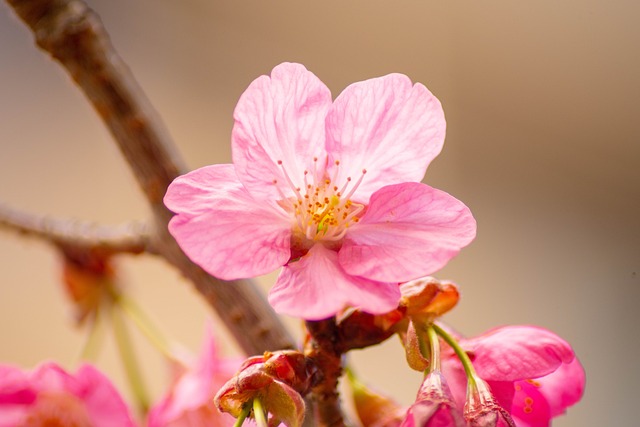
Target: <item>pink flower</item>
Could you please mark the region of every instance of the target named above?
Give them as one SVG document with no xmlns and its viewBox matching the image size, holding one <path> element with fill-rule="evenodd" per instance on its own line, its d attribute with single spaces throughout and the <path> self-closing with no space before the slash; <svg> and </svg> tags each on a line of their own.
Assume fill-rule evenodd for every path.
<svg viewBox="0 0 640 427">
<path fill-rule="evenodd" d="M 134 425 L 129 409 L 108 379 L 91 365 L 82 365 L 75 375 L 70 375 L 54 363 L 45 363 L 31 372 L 24 372 L 18 368 L 4 365 L 0 366 L 0 427 L 76 426 L 81 427 L 133 427 Z"/>
<path fill-rule="evenodd" d="M 155 405 L 151 409 L 148 416 L 148 427 L 192 427 L 209 425 L 216 426 L 233 426 L 235 419 L 227 414 L 220 413 L 213 402 L 213 398 L 218 390 L 227 380 L 233 376 L 242 362 L 238 359 L 222 359 L 217 356 L 215 342 L 209 329 L 207 331 L 203 347 L 198 360 L 180 374 L 167 394 Z"/>
<path fill-rule="evenodd" d="M 578 402 L 583 394 L 585 383 L 585 373 L 569 344 L 548 330 L 531 326 L 508 326 L 495 329 L 475 338 L 458 340 L 462 347 L 470 356 L 477 374 L 488 384 L 497 403 L 509 413 L 518 427 L 548 427 L 552 418 L 564 413 L 568 407 Z M 464 403 L 467 386 L 466 376 L 460 362 L 450 349 L 443 348 L 442 367 L 459 407 Z"/>
<path fill-rule="evenodd" d="M 313 320 L 330 317 L 346 306 L 356 306 L 375 315 L 396 308 L 400 295 L 397 283 L 424 276 L 441 268 L 475 237 L 475 221 L 466 206 L 448 194 L 420 183 L 428 165 L 442 149 L 445 133 L 445 122 L 440 103 L 422 84 L 413 84 L 405 75 L 393 74 L 353 84 L 332 102 L 330 91 L 316 76 L 298 64 L 285 63 L 274 68 L 270 76 L 262 76 L 252 82 L 240 99 L 234 113 L 235 123 L 232 134 L 233 164 L 206 166 L 178 178 L 170 185 L 164 200 L 167 207 L 177 214 L 169 223 L 169 230 L 189 257 L 211 274 L 226 280 L 256 276 L 284 267 L 269 295 L 269 301 L 278 312 Z"/>
</svg>

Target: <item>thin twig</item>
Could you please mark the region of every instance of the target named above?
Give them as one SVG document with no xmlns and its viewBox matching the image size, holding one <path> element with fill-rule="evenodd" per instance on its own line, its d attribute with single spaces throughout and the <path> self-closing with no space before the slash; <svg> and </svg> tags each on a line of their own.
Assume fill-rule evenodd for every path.
<svg viewBox="0 0 640 427">
<path fill-rule="evenodd" d="M 108 226 L 71 219 L 64 219 L 37 215 L 12 208 L 0 202 L 0 227 L 17 232 L 23 235 L 48 242 L 62 247 L 75 247 L 81 249 L 97 249 L 106 254 L 125 253 L 138 254 L 150 250 L 149 243 L 150 238 L 148 225 L 140 222 L 134 222 L 118 226 Z"/>
<path fill-rule="evenodd" d="M 216 311 L 245 352 L 249 354 L 260 354 L 264 351 L 293 347 L 293 340 L 255 285 L 249 280 L 223 282 L 207 274 L 187 258 L 166 230 L 172 214 L 163 206 L 162 199 L 167 187 L 174 178 L 186 170 L 174 147 L 171 138 L 127 67 L 114 50 L 98 16 L 81 0 L 6 0 L 17 14 L 33 31 L 38 45 L 62 65 L 79 86 L 103 120 L 130 166 L 151 207 L 155 226 L 152 235 L 152 245 L 166 259 L 181 271 Z"/>
</svg>

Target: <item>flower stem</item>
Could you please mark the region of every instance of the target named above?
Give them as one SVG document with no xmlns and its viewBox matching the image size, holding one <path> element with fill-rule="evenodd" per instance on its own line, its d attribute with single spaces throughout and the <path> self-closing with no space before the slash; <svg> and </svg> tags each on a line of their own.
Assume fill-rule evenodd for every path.
<svg viewBox="0 0 640 427">
<path fill-rule="evenodd" d="M 233 427 L 241 427 L 246 419 L 250 413 L 252 409 L 252 405 L 250 404 L 246 404 L 239 416 L 236 420 Z"/>
<path fill-rule="evenodd" d="M 469 382 L 471 385 L 475 386 L 476 381 L 475 379 L 477 375 L 470 359 L 466 352 L 462 349 L 457 341 L 447 332 L 435 323 L 432 326 L 433 330 L 452 348 L 460 360 L 462 364 Z"/>
<path fill-rule="evenodd" d="M 254 417 L 258 426 L 259 427 L 268 427 L 267 419 L 266 418 L 264 409 L 261 402 L 259 398 L 253 398 L 253 405 Z"/>
<path fill-rule="evenodd" d="M 95 310 L 91 320 L 90 318 L 91 323 L 89 331 L 79 356 L 80 360 L 87 360 L 92 361 L 96 359 L 98 349 L 102 335 L 102 325 L 100 313 L 100 309 L 99 307 Z"/>
<path fill-rule="evenodd" d="M 158 328 L 153 323 L 150 319 L 136 303 L 134 300 L 121 293 L 116 293 L 114 297 L 115 302 L 121 307 L 123 311 L 136 325 L 139 329 L 147 338 L 152 345 L 166 357 L 172 360 L 175 358 L 170 351 L 170 345 Z"/>
<path fill-rule="evenodd" d="M 440 354 L 440 345 L 437 333 L 433 325 L 428 325 L 426 332 L 429 340 L 430 348 L 430 355 L 428 372 L 440 371 L 441 367 Z"/>
<path fill-rule="evenodd" d="M 129 334 L 123 321 L 121 313 L 118 311 L 119 305 L 112 305 L 111 310 L 112 324 L 117 345 L 126 375 L 135 399 L 139 408 L 142 413 L 146 413 L 149 406 L 149 400 L 140 373 L 140 369 L 135 357 Z"/>
</svg>

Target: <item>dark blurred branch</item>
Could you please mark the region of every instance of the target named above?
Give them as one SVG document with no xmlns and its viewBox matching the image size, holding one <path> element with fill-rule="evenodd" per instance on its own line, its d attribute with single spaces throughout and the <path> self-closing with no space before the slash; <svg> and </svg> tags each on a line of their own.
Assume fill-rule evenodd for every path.
<svg viewBox="0 0 640 427">
<path fill-rule="evenodd" d="M 245 280 L 226 283 L 208 275 L 185 256 L 167 231 L 167 224 L 172 215 L 163 205 L 162 199 L 167 187 L 173 179 L 186 169 L 177 154 L 170 137 L 127 67 L 114 50 L 98 16 L 80 0 L 6 0 L 9 4 L 33 32 L 38 45 L 60 63 L 80 87 L 109 129 L 128 163 L 151 206 L 155 224 L 151 237 L 153 247 L 193 282 L 196 288 L 216 311 L 244 350 L 250 354 L 259 354 L 268 349 L 272 350 L 293 347 L 293 341 L 284 327 L 251 281 Z"/>
<path fill-rule="evenodd" d="M 107 226 L 70 219 L 63 219 L 37 215 L 14 209 L 0 203 L 0 227 L 15 231 L 23 235 L 46 241 L 61 247 L 73 247 L 86 250 L 96 249 L 106 254 L 125 253 L 138 254 L 144 252 L 153 252 L 149 245 L 150 235 L 146 224 L 135 222 L 118 226 Z"/>
</svg>

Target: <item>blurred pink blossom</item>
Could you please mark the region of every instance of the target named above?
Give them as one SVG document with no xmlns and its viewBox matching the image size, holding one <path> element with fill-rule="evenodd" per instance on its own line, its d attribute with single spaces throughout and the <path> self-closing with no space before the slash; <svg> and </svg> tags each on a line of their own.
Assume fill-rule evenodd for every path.
<svg viewBox="0 0 640 427">
<path fill-rule="evenodd" d="M 208 328 L 199 358 L 193 363 L 178 367 L 179 372 L 169 391 L 150 410 L 147 423 L 148 427 L 180 427 L 221 426 L 233 426 L 235 418 L 218 410 L 213 402 L 213 398 L 222 385 L 233 376 L 243 361 L 239 359 L 225 359 L 218 357 L 215 342 L 212 334 Z"/>
<path fill-rule="evenodd" d="M 135 425 L 127 406 L 109 380 L 91 365 L 82 365 L 74 376 L 53 363 L 45 363 L 30 372 L 25 372 L 18 368 L 0 364 L 0 427 L 76 426 L 81 427 L 131 427 Z"/>
<path fill-rule="evenodd" d="M 445 135 L 445 119 L 440 103 L 422 84 L 413 84 L 405 75 L 393 74 L 352 84 L 332 102 L 330 91 L 316 76 L 298 64 L 284 63 L 274 68 L 271 75 L 258 77 L 242 95 L 235 110 L 232 137 L 233 163 L 207 166 L 177 178 L 170 186 L 164 200 L 167 207 L 177 214 L 169 224 L 170 231 L 187 255 L 211 274 L 227 280 L 257 276 L 284 266 L 268 298 L 277 312 L 313 320 L 328 318 L 346 306 L 356 306 L 370 313 L 379 314 L 395 309 L 400 298 L 398 283 L 424 276 L 441 268 L 475 237 L 476 223 L 467 207 L 448 194 L 420 183 L 429 164 L 441 151 Z"/>
</svg>

